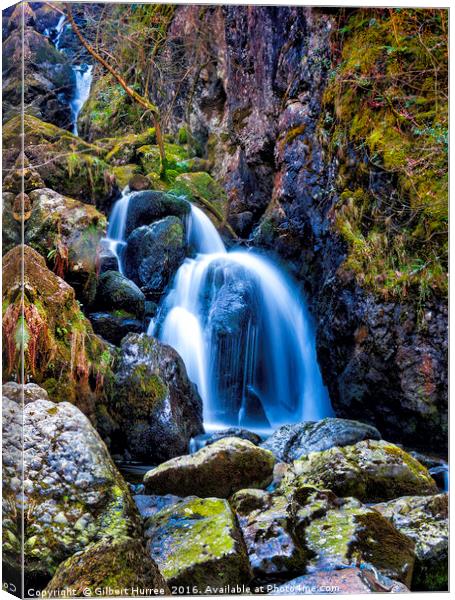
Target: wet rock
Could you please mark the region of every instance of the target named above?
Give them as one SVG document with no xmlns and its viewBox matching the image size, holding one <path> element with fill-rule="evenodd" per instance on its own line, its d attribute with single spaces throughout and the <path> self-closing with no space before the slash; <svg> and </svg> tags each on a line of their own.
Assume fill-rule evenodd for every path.
<svg viewBox="0 0 455 600">
<path fill-rule="evenodd" d="M 361 594 L 381 592 L 398 593 L 407 593 L 411 591 L 403 584 L 387 577 L 377 572 L 377 570 L 362 564 L 362 568 L 352 567 L 334 570 L 322 570 L 296 578 L 284 584 L 276 586 L 270 595 L 287 595 L 314 594 L 323 593 L 328 591 L 332 594 Z"/>
<path fill-rule="evenodd" d="M 143 320 L 139 320 L 133 315 L 122 310 L 118 310 L 113 312 L 106 312 L 90 313 L 89 317 L 94 331 L 104 339 L 117 346 L 120 345 L 121 340 L 129 333 L 141 333 L 144 328 Z"/>
<path fill-rule="evenodd" d="M 99 277 L 95 302 L 93 304 L 103 310 L 114 311 L 123 311 L 133 315 L 139 319 L 142 319 L 144 315 L 144 307 L 145 299 L 144 295 L 135 283 L 117 271 L 106 271 Z"/>
<path fill-rule="evenodd" d="M 30 192 L 30 199 L 32 203 L 31 215 L 25 227 L 25 242 L 46 258 L 49 266 L 75 288 L 77 296 L 84 304 L 88 304 L 94 300 L 96 291 L 97 269 L 97 250 L 101 239 L 105 236 L 107 224 L 106 217 L 93 206 L 64 196 L 50 189 L 40 189 Z"/>
<path fill-rule="evenodd" d="M 108 271 L 118 271 L 119 269 L 118 259 L 117 258 L 113 251 L 109 248 L 107 244 L 101 241 L 99 252 L 98 260 L 99 266 L 99 273 L 100 275 Z"/>
<path fill-rule="evenodd" d="M 415 541 L 415 548 L 416 560 L 412 582 L 412 591 L 448 591 L 448 497 L 446 493 L 433 496 L 424 497 L 416 496 L 409 496 L 381 504 L 377 504 L 373 508 L 378 511 L 392 523 L 399 531 Z"/>
<path fill-rule="evenodd" d="M 177 496 L 171 495 L 157 496 L 159 495 L 144 495 L 138 494 L 133 497 L 139 512 L 142 518 L 145 519 L 152 516 L 164 508 L 175 505 L 183 499 Z"/>
<path fill-rule="evenodd" d="M 180 219 L 174 216 L 168 216 L 147 226 L 142 226 L 134 230 L 128 238 L 124 259 L 126 274 L 138 284 L 147 296 L 158 302 L 164 292 L 166 287 L 185 257 L 186 241 L 184 227 Z"/>
<path fill-rule="evenodd" d="M 333 418 L 326 418 L 316 422 L 306 422 L 290 425 L 285 425 L 276 430 L 261 446 L 272 451 L 279 461 L 290 462 L 315 451 L 319 452 L 336 446 L 341 447 L 354 444 L 360 441 L 368 439 L 377 440 L 381 439 L 381 435 L 375 427 L 356 421 Z"/>
<path fill-rule="evenodd" d="M 336 447 L 320 452 L 314 452 L 293 463 L 293 468 L 283 481 L 282 485 L 284 489 L 309 484 L 331 490 L 340 496 L 353 496 L 363 501 L 372 502 L 392 499 L 407 494 L 429 495 L 437 493 L 437 487 L 426 468 L 398 447 L 388 442 L 367 440 L 354 445 L 341 448 Z"/>
<path fill-rule="evenodd" d="M 146 520 L 145 536 L 148 540 L 147 547 L 151 556 L 157 563 L 168 585 L 196 586 L 198 593 L 205 593 L 207 586 L 219 587 L 229 585 L 247 584 L 251 577 L 251 573 L 244 544 L 232 512 L 227 501 L 215 498 L 185 498 L 175 505 L 165 508 Z"/>
<path fill-rule="evenodd" d="M 238 490 L 245 487 L 259 488 L 266 487 L 272 479 L 274 460 L 273 455 L 268 451 L 259 448 L 247 440 L 242 440 L 238 438 L 225 438 L 203 448 L 192 455 L 175 458 L 148 472 L 144 478 L 145 487 L 148 493 L 156 494 L 197 495 L 201 497 L 208 497 L 213 496 L 226 498 Z"/>
<path fill-rule="evenodd" d="M 214 432 L 210 434 L 204 434 L 196 437 L 193 441 L 196 449 L 198 450 L 203 447 L 208 446 L 219 440 L 229 437 L 235 437 L 247 440 L 256 445 L 259 445 L 261 441 L 261 437 L 253 432 L 239 427 L 230 427 L 230 428 Z"/>
<path fill-rule="evenodd" d="M 24 424 L 23 434 L 24 444 L 24 507 L 25 523 L 24 556 L 26 577 L 45 582 L 50 579 L 61 562 L 99 540 L 111 540 L 124 536 L 139 537 L 140 528 L 138 516 L 127 486 L 114 465 L 104 444 L 86 417 L 73 405 L 66 402 L 55 404 L 46 400 L 37 400 L 26 405 L 23 412 Z M 7 422 L 14 421 L 14 412 L 21 410 L 16 403 L 6 400 L 7 411 L 3 414 Z M 13 464 L 4 466 L 12 493 L 17 472 Z M 17 530 L 10 526 L 11 540 L 19 535 Z M 13 517 L 12 523 L 19 527 Z"/>
<path fill-rule="evenodd" d="M 3 255 L 21 242 L 21 226 L 14 217 L 13 210 L 14 199 L 15 199 L 14 193 L 10 192 L 3 192 L 2 197 L 2 250 Z"/>
<path fill-rule="evenodd" d="M 217 228 L 222 228 L 226 222 L 228 208 L 226 194 L 223 188 L 215 179 L 205 172 L 194 172 L 190 173 L 184 173 L 177 176 L 174 183 L 174 188 L 177 194 L 182 195 L 205 211 L 207 215 L 212 221 Z"/>
<path fill-rule="evenodd" d="M 155 191 L 144 191 L 135 193 L 130 197 L 128 214 L 125 231 L 126 236 L 129 236 L 134 230 L 143 225 L 149 225 L 154 221 L 170 216 L 178 217 L 183 219 L 189 214 L 190 206 L 186 200 L 173 195 Z"/>
<path fill-rule="evenodd" d="M 309 554 L 303 545 L 298 541 L 293 531 L 293 516 L 291 506 L 287 498 L 283 496 L 268 494 L 260 490 L 241 490 L 234 495 L 230 502 L 238 516 L 239 523 L 246 545 L 256 584 L 261 584 L 272 581 L 279 581 L 304 572 L 308 561 Z"/>
<path fill-rule="evenodd" d="M 113 596 L 125 596 L 124 590 L 147 590 L 146 595 L 169 595 L 170 591 L 155 562 L 149 556 L 140 540 L 127 537 L 103 540 L 92 544 L 82 551 L 75 554 L 60 565 L 52 579 L 45 588 L 46 594 L 57 595 L 66 589 L 74 590 L 73 595 L 78 596 L 96 596 L 100 590 L 106 590 L 106 595 Z"/>
<path fill-rule="evenodd" d="M 104 378 L 109 375 L 111 358 L 108 345 L 95 335 L 89 321 L 85 318 L 75 297 L 74 289 L 54 273 L 47 268 L 44 258 L 29 246 L 17 246 L 5 255 L 3 265 L 3 281 L 4 299 L 3 332 L 5 347 L 4 378 L 8 379 L 20 372 L 20 348 L 15 341 L 21 330 L 21 316 L 23 311 L 26 340 L 25 353 L 26 375 L 46 389 L 52 401 L 68 401 L 75 404 L 86 414 L 94 419 L 95 402 L 104 395 Z M 24 304 L 21 303 L 22 275 L 22 260 L 24 271 Z"/>
<path fill-rule="evenodd" d="M 38 400 L 49 400 L 47 391 L 34 383 L 20 384 L 9 381 L 11 382 L 4 383 L 2 387 L 2 394 L 9 399 L 21 405 L 23 401 L 24 405 L 25 405 Z"/>
<path fill-rule="evenodd" d="M 109 392 L 108 411 L 114 422 L 110 435 L 113 451 L 127 450 L 133 459 L 141 460 L 150 464 L 159 463 L 187 452 L 190 439 L 203 431 L 202 424 L 202 402 L 195 387 L 189 380 L 182 360 L 174 349 L 145 334 L 137 334 L 131 333 L 122 340 L 120 351 L 114 367 L 115 374 Z"/>
</svg>

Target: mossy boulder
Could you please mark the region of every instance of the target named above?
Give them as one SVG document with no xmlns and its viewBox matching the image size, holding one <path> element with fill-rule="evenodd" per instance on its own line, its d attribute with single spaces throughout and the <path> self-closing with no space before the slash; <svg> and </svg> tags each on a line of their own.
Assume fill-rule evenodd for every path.
<svg viewBox="0 0 455 600">
<path fill-rule="evenodd" d="M 95 333 L 116 346 L 120 345 L 122 339 L 129 333 L 141 333 L 144 328 L 144 321 L 137 319 L 135 315 L 123 310 L 116 310 L 109 312 L 98 312 L 89 314 L 89 318 Z"/>
<path fill-rule="evenodd" d="M 119 189 L 123 190 L 129 183 L 132 178 L 137 174 L 140 169 L 138 165 L 132 164 L 125 164 L 127 165 L 113 166 L 111 170 L 115 178 L 116 183 Z"/>
<path fill-rule="evenodd" d="M 160 171 L 161 158 L 159 149 L 157 145 L 146 144 L 137 149 L 137 154 L 143 170 L 146 173 L 159 173 Z M 187 156 L 187 152 L 183 147 L 176 144 L 164 142 L 164 144 L 166 159 L 166 166 L 169 171 L 178 172 L 186 171 L 184 160 Z"/>
<path fill-rule="evenodd" d="M 197 451 L 194 455 L 174 458 L 147 473 L 144 478 L 145 487 L 148 493 L 155 494 L 197 495 L 201 497 L 207 497 L 214 496 L 224 498 L 245 487 L 258 488 L 265 488 L 272 480 L 273 468 L 275 461 L 271 452 L 259 448 L 250 442 L 239 438 L 225 438 Z"/>
<path fill-rule="evenodd" d="M 137 192 L 131 194 L 128 207 L 128 212 L 125 229 L 125 235 L 128 236 L 137 228 L 144 225 L 148 225 L 157 220 L 170 216 L 174 216 L 183 219 L 190 213 L 190 205 L 185 199 L 169 194 L 163 192 L 146 190 L 147 191 Z"/>
<path fill-rule="evenodd" d="M 3 192 L 2 197 L 2 253 L 4 254 L 20 243 L 21 239 L 21 222 L 16 220 L 13 209 L 16 195 L 11 192 Z"/>
<path fill-rule="evenodd" d="M 46 187 L 56 190 L 69 197 L 88 203 L 100 205 L 117 193 L 111 175 L 111 169 L 103 159 L 104 150 L 100 147 L 88 143 L 67 131 L 30 115 L 24 115 L 25 151 L 27 159 L 45 183 Z M 21 151 L 21 140 L 17 133 L 20 122 L 20 117 L 15 117 L 4 125 L 4 159 L 5 167 L 12 167 Z"/>
<path fill-rule="evenodd" d="M 188 586 L 190 590 L 195 586 L 195 593 L 210 593 L 207 587 L 219 588 L 223 586 L 247 584 L 252 577 L 244 544 L 233 514 L 226 500 L 215 498 L 204 499 L 192 497 L 183 499 L 175 505 L 165 508 L 145 521 L 147 546 L 151 556 L 156 562 L 169 586 L 179 585 Z"/>
<path fill-rule="evenodd" d="M 139 590 L 144 590 L 143 595 L 170 595 L 170 591 L 156 564 L 147 553 L 142 541 L 129 537 L 122 537 L 113 539 L 103 539 L 74 554 L 59 566 L 54 576 L 45 589 L 46 593 L 50 595 L 60 595 L 64 589 L 74 590 L 74 596 L 94 596 L 99 594 L 99 590 L 106 590 L 102 595 L 115 596 L 123 596 L 131 594 L 133 589 Z"/>
<path fill-rule="evenodd" d="M 407 496 L 372 507 L 389 520 L 399 531 L 415 541 L 416 562 L 412 582 L 412 591 L 448 591 L 448 494 L 439 494 L 426 497 L 414 496 Z"/>
<path fill-rule="evenodd" d="M 94 418 L 94 403 L 104 395 L 104 382 L 110 375 L 111 353 L 109 347 L 94 334 L 90 323 L 82 313 L 73 288 L 47 268 L 44 258 L 29 246 L 17 246 L 5 255 L 3 265 L 3 285 L 4 295 L 3 304 L 4 366 L 4 380 L 20 374 L 21 335 L 23 330 L 25 370 L 27 377 L 44 387 L 53 401 L 68 401 L 77 405 L 84 413 Z M 22 305 L 21 299 L 22 279 L 22 263 L 23 267 L 24 300 Z"/>
<path fill-rule="evenodd" d="M 288 425 L 284 425 L 276 430 L 261 446 L 272 451 L 278 460 L 285 462 L 291 462 L 311 452 L 327 450 L 332 447 L 341 447 L 354 444 L 360 441 L 368 439 L 377 440 L 382 438 L 379 432 L 374 426 L 351 420 L 335 418 L 326 418 L 316 422 L 306 422 Z"/>
<path fill-rule="evenodd" d="M 145 299 L 144 295 L 135 283 L 117 271 L 110 270 L 105 272 L 99 277 L 96 296 L 94 305 L 103 310 L 124 311 L 135 316 L 141 320 L 144 315 L 144 307 Z"/>
<path fill-rule="evenodd" d="M 290 489 L 309 484 L 331 490 L 340 496 L 353 496 L 363 501 L 378 502 L 412 494 L 427 495 L 438 493 L 437 487 L 426 468 L 415 459 L 399 447 L 384 441 L 366 440 L 351 446 L 335 447 L 325 451 L 312 453 L 293 463 L 293 468 L 281 483 L 284 489 Z"/>
<path fill-rule="evenodd" d="M 231 498 L 230 503 L 237 515 L 242 534 L 246 544 L 250 562 L 256 582 L 262 583 L 290 578 L 304 572 L 310 555 L 294 534 L 294 517 L 291 504 L 285 496 L 267 493 L 262 490 L 246 489 L 238 492 Z"/>
<path fill-rule="evenodd" d="M 184 225 L 177 216 L 168 216 L 147 226 L 143 226 L 134 230 L 128 238 L 124 257 L 125 273 L 138 284 L 146 295 L 153 300 L 159 301 L 169 283 L 185 258 L 187 245 Z"/>
<path fill-rule="evenodd" d="M 49 267 L 53 269 L 71 285 L 75 288 L 77 296 L 85 305 L 93 301 L 96 291 L 98 246 L 101 239 L 105 236 L 107 224 L 106 217 L 93 206 L 64 196 L 50 189 L 40 189 L 30 192 L 29 196 L 32 203 L 31 215 L 25 226 L 25 242 L 46 258 Z"/>
<path fill-rule="evenodd" d="M 110 436 L 112 449 L 119 452 L 127 450 L 133 458 L 155 464 L 187 452 L 190 440 L 194 436 L 202 432 L 202 402 L 194 385 L 189 381 L 183 361 L 174 349 L 145 334 L 135 334 L 131 333 L 123 339 L 114 367 L 115 374 L 109 392 L 108 411 L 115 424 Z"/>
<path fill-rule="evenodd" d="M 38 400 L 26 404 L 23 410 L 23 435 L 26 442 L 23 455 L 24 479 L 23 483 L 24 505 L 24 565 L 27 578 L 35 578 L 42 582 L 50 579 L 61 562 L 95 542 L 105 538 L 111 540 L 125 536 L 138 538 L 140 534 L 140 523 L 136 509 L 127 486 L 111 459 L 105 445 L 86 417 L 72 404 L 65 402 L 58 404 L 45 400 Z M 13 463 L 6 466 L 7 489 L 13 492 L 18 473 Z M 20 405 L 6 400 L 7 409 L 4 417 L 14 423 L 14 410 L 21 411 Z M 12 533 L 10 544 L 19 534 L 9 526 L 8 530 Z M 17 522 L 14 518 L 15 527 L 20 527 Z"/>
</svg>

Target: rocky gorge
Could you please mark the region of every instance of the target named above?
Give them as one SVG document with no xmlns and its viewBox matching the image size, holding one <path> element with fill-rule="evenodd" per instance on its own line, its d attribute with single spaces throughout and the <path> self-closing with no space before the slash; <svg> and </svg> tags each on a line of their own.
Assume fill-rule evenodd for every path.
<svg viewBox="0 0 455 600">
<path fill-rule="evenodd" d="M 446 153 L 447 107 L 443 100 L 447 17 L 444 10 L 319 9 L 306 7 L 74 4 L 70 16 L 64 4 L 27 3 L 3 11 L 4 54 L 3 193 L 3 428 L 3 519 L 5 582 L 21 589 L 22 551 L 25 575 L 23 593 L 105 589 L 105 595 L 129 595 L 125 590 L 146 589 L 146 595 L 232 593 L 305 593 L 310 587 L 340 593 L 448 590 L 447 382 L 447 220 Z M 160 124 L 153 120 L 79 41 L 77 27 L 93 47 L 122 71 L 134 90 L 149 97 L 160 109 Z M 23 118 L 17 113 L 21 51 L 25 58 Z M 422 90 L 401 75 L 414 69 L 426 75 Z"/>
</svg>

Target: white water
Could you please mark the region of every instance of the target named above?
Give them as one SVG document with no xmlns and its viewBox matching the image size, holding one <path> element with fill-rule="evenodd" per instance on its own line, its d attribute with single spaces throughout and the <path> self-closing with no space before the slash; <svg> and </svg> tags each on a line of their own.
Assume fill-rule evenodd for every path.
<svg viewBox="0 0 455 600">
<path fill-rule="evenodd" d="M 62 34 L 64 30 L 65 22 L 66 18 L 65 15 L 61 15 L 63 16 L 60 16 L 59 20 L 55 28 L 56 35 L 54 40 L 54 44 L 57 50 L 58 48 L 59 50 L 60 41 Z"/>
<path fill-rule="evenodd" d="M 80 112 L 89 96 L 92 79 L 93 66 L 91 65 L 82 64 L 72 68 L 75 75 L 75 90 L 73 98 L 70 102 L 71 114 L 71 118 L 73 125 L 73 134 L 78 135 L 77 123 Z"/>
<path fill-rule="evenodd" d="M 241 251 L 227 252 L 215 227 L 201 210 L 193 206 L 189 226 L 189 241 L 198 253 L 194 259 L 187 259 L 177 272 L 173 287 L 164 301 L 157 322 L 152 322 L 148 331 L 176 349 L 183 358 L 189 377 L 197 386 L 204 403 L 204 420 L 208 428 L 230 425 L 242 425 L 265 430 L 287 423 L 319 419 L 332 414 L 329 398 L 323 383 L 316 357 L 314 333 L 303 300 L 296 286 L 270 260 L 252 252 Z M 220 335 L 219 324 L 220 315 L 227 314 L 227 320 Z M 219 293 L 231 289 L 231 293 L 223 296 Z M 245 289 L 247 301 L 242 300 Z"/>
<path fill-rule="evenodd" d="M 125 236 L 126 222 L 128 211 L 128 209 L 131 193 L 127 185 L 122 192 L 120 199 L 115 203 L 110 216 L 107 234 L 107 237 L 102 240 L 108 247 L 117 259 L 120 273 L 124 274 L 123 267 L 123 252 L 126 245 Z"/>
</svg>

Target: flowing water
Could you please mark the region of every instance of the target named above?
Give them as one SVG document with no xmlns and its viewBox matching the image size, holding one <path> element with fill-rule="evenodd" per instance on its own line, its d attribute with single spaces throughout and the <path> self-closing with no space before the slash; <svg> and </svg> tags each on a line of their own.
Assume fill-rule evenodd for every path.
<svg viewBox="0 0 455 600">
<path fill-rule="evenodd" d="M 204 421 L 207 429 L 230 425 L 239 425 L 266 432 L 282 424 L 308 420 L 317 420 L 332 414 L 329 398 L 323 383 L 316 357 L 314 332 L 303 299 L 294 283 L 268 259 L 254 252 L 239 250 L 227 252 L 215 227 L 201 210 L 193 206 L 188 227 L 189 242 L 197 253 L 195 258 L 185 260 L 176 275 L 173 286 L 163 303 L 156 322 L 151 323 L 148 332 L 175 348 L 182 357 L 191 380 L 196 383 L 204 405 Z"/>
<path fill-rule="evenodd" d="M 71 119 L 73 126 L 73 134 L 78 136 L 78 130 L 77 123 L 80 112 L 89 96 L 92 79 L 93 65 L 82 64 L 73 67 L 73 71 L 75 76 L 75 91 L 73 97 L 70 102 L 71 114 Z"/>
<path fill-rule="evenodd" d="M 64 30 L 66 17 L 63 15 L 61 15 L 57 24 L 55 28 L 55 33 L 54 44 L 57 50 L 58 49 L 59 49 L 61 37 Z"/>
<path fill-rule="evenodd" d="M 126 222 L 131 193 L 127 185 L 122 192 L 120 199 L 116 201 L 112 210 L 109 220 L 107 235 L 102 241 L 117 258 L 118 268 L 121 274 L 124 274 L 123 265 L 123 253 L 126 245 L 125 236 Z"/>
</svg>

